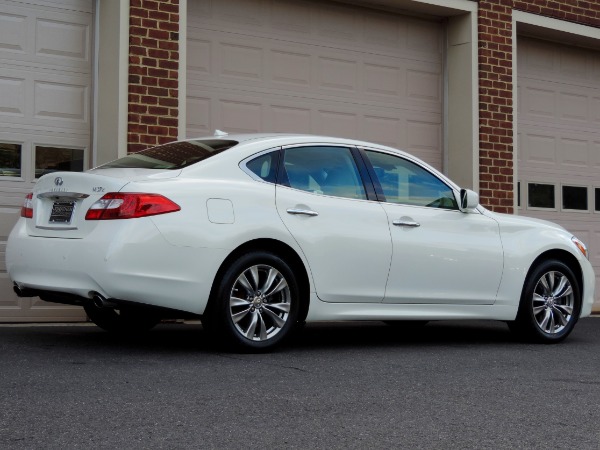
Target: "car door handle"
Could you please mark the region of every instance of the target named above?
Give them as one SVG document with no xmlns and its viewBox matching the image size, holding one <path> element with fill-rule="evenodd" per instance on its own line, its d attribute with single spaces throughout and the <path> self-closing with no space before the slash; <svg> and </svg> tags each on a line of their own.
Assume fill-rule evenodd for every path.
<svg viewBox="0 0 600 450">
<path fill-rule="evenodd" d="M 299 209 L 291 208 L 286 210 L 288 214 L 297 215 L 317 216 L 319 215 L 316 211 L 304 209 Z"/>
<path fill-rule="evenodd" d="M 420 225 L 420 223 L 412 221 L 398 220 L 394 220 L 393 223 L 393 225 L 397 226 L 406 227 L 419 227 Z"/>
</svg>

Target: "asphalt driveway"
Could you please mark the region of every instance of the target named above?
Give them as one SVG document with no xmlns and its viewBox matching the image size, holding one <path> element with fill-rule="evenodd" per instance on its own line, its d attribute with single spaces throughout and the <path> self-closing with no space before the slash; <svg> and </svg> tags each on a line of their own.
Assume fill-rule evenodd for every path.
<svg viewBox="0 0 600 450">
<path fill-rule="evenodd" d="M 376 322 L 308 325 L 296 339 L 275 353 L 258 355 L 227 354 L 215 350 L 200 325 L 162 325 L 146 335 L 120 339 L 90 325 L 52 326 L 0 326 L 0 448 L 452 448 L 600 448 L 600 319 L 583 319 L 565 343 L 551 346 L 525 344 L 515 341 L 504 324 L 485 321 L 434 323 L 415 333 L 405 333 Z"/>
</svg>

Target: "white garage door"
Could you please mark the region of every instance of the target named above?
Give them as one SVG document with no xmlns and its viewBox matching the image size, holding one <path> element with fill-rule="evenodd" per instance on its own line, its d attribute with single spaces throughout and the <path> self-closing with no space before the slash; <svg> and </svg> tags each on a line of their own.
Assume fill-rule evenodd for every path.
<svg viewBox="0 0 600 450">
<path fill-rule="evenodd" d="M 81 308 L 60 306 L 43 302 L 37 298 L 19 300 L 14 294 L 5 270 L 4 253 L 7 237 L 18 216 L 24 196 L 31 190 L 36 177 L 53 170 L 82 170 L 87 164 L 90 145 L 90 116 L 92 49 L 93 0 L 14 1 L 0 0 L 0 321 L 78 320 L 85 317 Z"/>
<path fill-rule="evenodd" d="M 357 138 L 395 146 L 412 152 L 438 168 L 442 167 L 442 85 L 443 31 L 442 24 L 390 13 L 324 1 L 282 0 L 188 0 L 187 137 L 210 134 L 217 128 L 232 132 L 300 132 Z"/>
<path fill-rule="evenodd" d="M 597 276 L 596 285 L 600 285 L 600 52 L 528 38 L 518 38 L 518 100 L 519 159 L 518 174 L 521 194 L 520 207 L 521 214 L 557 222 L 586 242 L 590 251 L 590 259 L 595 268 Z M 597 289 L 595 310 L 600 308 L 600 289 Z"/>
</svg>

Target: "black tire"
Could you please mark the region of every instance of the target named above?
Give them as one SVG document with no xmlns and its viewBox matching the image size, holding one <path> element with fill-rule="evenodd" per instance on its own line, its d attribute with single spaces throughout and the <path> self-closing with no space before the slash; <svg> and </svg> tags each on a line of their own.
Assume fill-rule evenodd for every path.
<svg viewBox="0 0 600 450">
<path fill-rule="evenodd" d="M 510 329 L 520 337 L 530 341 L 549 344 L 561 342 L 571 333 L 579 317 L 581 310 L 581 300 L 580 289 L 577 279 L 570 268 L 562 262 L 557 260 L 546 260 L 531 269 L 526 279 L 522 293 L 516 320 L 508 323 Z"/>
<path fill-rule="evenodd" d="M 117 311 L 110 308 L 99 308 L 91 304 L 84 305 L 84 309 L 91 321 L 99 327 L 107 331 L 115 333 L 138 333 L 147 331 L 151 329 L 159 323 L 161 319 L 156 315 L 142 309 L 128 308 L 124 308 Z"/>
<path fill-rule="evenodd" d="M 257 352 L 271 350 L 288 338 L 296 326 L 300 304 L 300 296 L 296 278 L 290 266 L 278 256 L 269 252 L 259 251 L 243 255 L 232 263 L 219 280 L 215 295 L 203 320 L 208 332 L 216 335 L 219 343 L 232 350 L 247 352 Z"/>
</svg>

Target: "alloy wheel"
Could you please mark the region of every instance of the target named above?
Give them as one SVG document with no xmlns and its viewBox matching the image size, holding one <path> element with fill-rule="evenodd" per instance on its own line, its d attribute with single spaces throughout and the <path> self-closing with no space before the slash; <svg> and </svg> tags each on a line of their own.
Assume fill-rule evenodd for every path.
<svg viewBox="0 0 600 450">
<path fill-rule="evenodd" d="M 561 332 L 573 319 L 573 313 L 575 302 L 575 297 L 571 283 L 568 277 L 560 271 L 548 271 L 540 277 L 534 289 L 532 300 L 533 304 L 533 316 L 537 325 L 544 333 L 551 334 L 556 334 Z"/>
<path fill-rule="evenodd" d="M 281 331 L 288 319 L 291 307 L 291 297 L 290 288 L 286 279 L 275 267 L 264 264 L 250 266 L 240 274 L 235 281 L 231 290 L 229 301 L 230 314 L 235 328 L 239 334 L 252 341 L 265 341 L 271 339 Z"/>
</svg>

